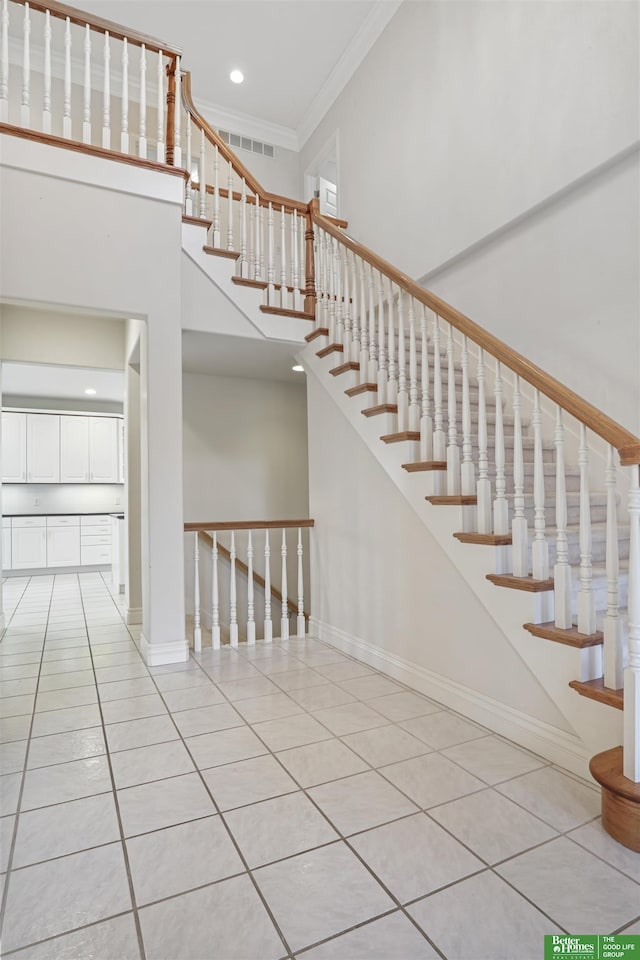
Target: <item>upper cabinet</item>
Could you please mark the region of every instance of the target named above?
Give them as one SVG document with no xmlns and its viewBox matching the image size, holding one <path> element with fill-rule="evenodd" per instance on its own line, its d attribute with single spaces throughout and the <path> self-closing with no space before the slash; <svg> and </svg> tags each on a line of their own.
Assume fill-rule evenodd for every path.
<svg viewBox="0 0 640 960">
<path fill-rule="evenodd" d="M 6 483 L 122 483 L 122 459 L 119 440 L 122 423 L 122 418 L 108 417 L 2 412 L 2 480 Z"/>
<path fill-rule="evenodd" d="M 60 483 L 60 417 L 56 415 L 44 414 L 27 414 L 27 481 L 33 483 Z"/>
<path fill-rule="evenodd" d="M 2 412 L 2 446 L 1 450 L 2 470 L 2 481 L 8 483 L 22 483 L 27 481 L 26 431 L 26 413 Z"/>
</svg>

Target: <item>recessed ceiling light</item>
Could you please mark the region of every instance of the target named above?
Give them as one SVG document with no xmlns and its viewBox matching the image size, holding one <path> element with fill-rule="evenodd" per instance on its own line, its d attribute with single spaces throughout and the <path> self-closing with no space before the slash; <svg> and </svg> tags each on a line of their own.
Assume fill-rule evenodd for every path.
<svg viewBox="0 0 640 960">
<path fill-rule="evenodd" d="M 83 392 L 87 395 L 96 395 L 96 390 L 92 388 L 88 388 Z"/>
<path fill-rule="evenodd" d="M 292 371 L 297 372 L 304 372 L 304 367 L 301 365 L 295 365 L 293 366 L 292 367 Z"/>
<path fill-rule="evenodd" d="M 231 71 L 230 76 L 231 81 L 236 84 L 241 84 L 244 80 L 244 74 L 239 69 L 235 69 Z"/>
</svg>

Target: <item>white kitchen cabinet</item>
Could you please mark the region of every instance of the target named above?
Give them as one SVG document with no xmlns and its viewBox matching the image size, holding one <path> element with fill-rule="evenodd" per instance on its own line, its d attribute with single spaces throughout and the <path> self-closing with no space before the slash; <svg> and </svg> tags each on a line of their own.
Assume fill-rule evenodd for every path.
<svg viewBox="0 0 640 960">
<path fill-rule="evenodd" d="M 27 481 L 33 483 L 60 483 L 60 419 L 59 415 L 41 414 L 27 414 Z"/>
<path fill-rule="evenodd" d="M 118 423 L 118 482 L 124 484 L 125 480 L 125 432 L 124 421 L 122 418 Z"/>
<path fill-rule="evenodd" d="M 11 552 L 13 569 L 43 568 L 47 566 L 47 551 L 46 524 L 45 517 L 37 518 L 14 518 L 12 529 L 12 547 Z M 27 519 L 33 521 L 28 525 L 18 525 L 18 519 L 23 520 Z"/>
<path fill-rule="evenodd" d="M 47 567 L 57 567 L 76 566 L 80 565 L 81 554 L 80 549 L 80 519 L 77 515 L 73 517 L 47 517 Z"/>
<path fill-rule="evenodd" d="M 111 417 L 89 417 L 90 481 L 94 483 L 117 483 L 119 479 L 118 446 L 118 430 L 119 420 Z"/>
<path fill-rule="evenodd" d="M 65 483 L 85 483 L 90 481 L 90 471 L 89 418 L 85 416 L 60 415 L 60 482 Z"/>
<path fill-rule="evenodd" d="M 27 437 L 26 413 L 2 412 L 2 482 L 9 483 L 22 483 L 27 481 Z"/>
<path fill-rule="evenodd" d="M 7 571 L 12 569 L 11 554 L 11 523 L 10 518 L 3 518 L 2 525 L 2 570 Z"/>
</svg>

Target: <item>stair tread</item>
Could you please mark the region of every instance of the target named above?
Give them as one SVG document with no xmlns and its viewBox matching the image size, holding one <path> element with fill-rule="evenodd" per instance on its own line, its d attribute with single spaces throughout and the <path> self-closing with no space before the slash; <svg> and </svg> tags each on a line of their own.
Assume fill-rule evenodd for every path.
<svg viewBox="0 0 640 960">
<path fill-rule="evenodd" d="M 570 682 L 569 686 L 583 696 L 590 698 L 622 710 L 624 705 L 624 692 L 622 688 L 618 689 L 609 688 L 605 686 L 603 677 L 588 681 L 579 681 L 575 680 Z"/>
<path fill-rule="evenodd" d="M 353 361 L 346 361 L 346 362 L 335 367 L 328 372 L 334 377 L 350 371 L 359 371 L 360 367 L 360 363 Z"/>
<path fill-rule="evenodd" d="M 509 545 L 513 542 L 511 534 L 489 534 L 473 533 L 457 532 L 453 534 L 456 539 L 463 543 L 482 545 L 491 545 L 496 546 Z"/>
<path fill-rule="evenodd" d="M 182 222 L 195 225 L 206 227 L 208 229 L 213 225 L 213 221 L 205 218 L 201 218 L 184 214 L 182 216 Z"/>
<path fill-rule="evenodd" d="M 373 393 L 377 392 L 377 384 L 369 382 L 365 382 L 345 390 L 345 394 L 350 397 L 357 396 L 364 393 Z"/>
<path fill-rule="evenodd" d="M 261 304 L 260 307 L 261 312 L 272 315 L 277 315 L 292 318 L 298 318 L 312 321 L 316 321 L 314 316 L 303 311 L 299 311 L 273 306 Z"/>
<path fill-rule="evenodd" d="M 236 251 L 213 247 L 214 246 L 204 245 L 203 248 L 204 252 L 210 255 L 220 256 L 220 257 L 237 260 L 241 257 L 241 253 Z"/>
<path fill-rule="evenodd" d="M 328 328 L 322 327 L 318 327 L 304 337 L 308 343 L 321 336 L 328 336 L 329 332 Z"/>
<path fill-rule="evenodd" d="M 424 472 L 446 470 L 447 466 L 446 461 L 439 461 L 434 460 L 430 461 L 420 461 L 412 463 L 406 463 L 402 464 L 402 468 L 408 472 Z"/>
<path fill-rule="evenodd" d="M 424 498 L 433 505 L 473 505 L 477 504 L 477 497 L 474 495 L 429 495 Z"/>
<path fill-rule="evenodd" d="M 530 575 L 526 577 L 518 577 L 508 574 L 487 574 L 485 578 L 495 585 L 534 593 L 553 590 L 554 582 L 552 578 L 545 580 L 536 580 Z"/>
<path fill-rule="evenodd" d="M 398 408 L 396 404 L 384 403 L 386 404 L 381 404 L 361 410 L 362 415 L 368 418 L 371 417 L 386 413 L 397 413 Z"/>
<path fill-rule="evenodd" d="M 527 623 L 523 625 L 525 630 L 535 636 L 581 649 L 586 647 L 602 645 L 604 637 L 602 630 L 588 635 L 579 632 L 576 626 L 566 629 L 558 628 L 553 621 L 539 624 Z"/>
<path fill-rule="evenodd" d="M 231 278 L 233 283 L 237 285 L 263 290 L 268 288 L 268 282 L 235 276 Z"/>
</svg>

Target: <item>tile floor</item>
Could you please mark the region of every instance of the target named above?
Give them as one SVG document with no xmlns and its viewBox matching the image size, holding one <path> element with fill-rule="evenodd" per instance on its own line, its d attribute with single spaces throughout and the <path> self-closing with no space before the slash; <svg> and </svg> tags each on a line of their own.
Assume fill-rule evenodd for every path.
<svg viewBox="0 0 640 960">
<path fill-rule="evenodd" d="M 0 647 L 0 806 L 0 870 L 3 955 L 21 960 L 280 960 L 409 960 L 439 957 L 451 960 L 540 960 L 544 932 L 603 933 L 640 930 L 640 857 L 619 846 L 601 830 L 596 789 L 316 640 L 299 640 L 204 652 L 186 663 L 147 670 L 103 578 L 96 573 L 6 580 L 3 588 L 9 623 Z"/>
</svg>

